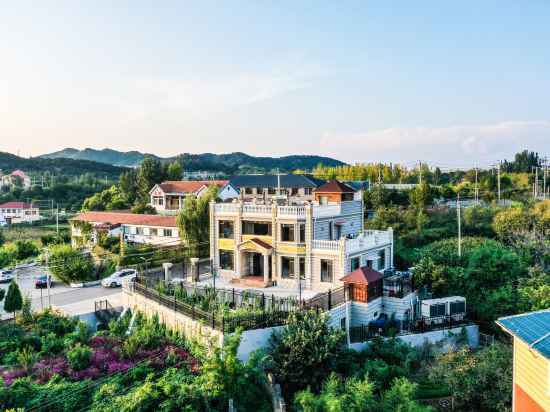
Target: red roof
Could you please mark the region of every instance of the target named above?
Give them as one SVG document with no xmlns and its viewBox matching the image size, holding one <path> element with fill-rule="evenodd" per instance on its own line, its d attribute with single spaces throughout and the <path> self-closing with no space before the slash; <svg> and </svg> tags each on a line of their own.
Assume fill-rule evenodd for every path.
<svg viewBox="0 0 550 412">
<path fill-rule="evenodd" d="M 33 205 L 25 202 L 8 202 L 3 204 L 2 205 L 1 203 L 0 208 L 5 209 L 30 209 L 34 207 Z"/>
<path fill-rule="evenodd" d="M 365 267 L 361 267 L 348 274 L 340 280 L 346 283 L 363 284 L 367 285 L 382 279 L 383 275 L 379 272 L 366 266 Z"/>
<path fill-rule="evenodd" d="M 126 224 L 142 226 L 175 227 L 177 227 L 175 216 L 168 216 L 144 214 L 138 214 L 123 212 L 113 212 L 93 211 L 91 212 L 84 212 L 77 215 L 73 220 L 83 221 L 96 223 L 109 224 Z"/>
<path fill-rule="evenodd" d="M 11 173 L 12 176 L 18 176 L 24 179 L 28 177 L 26 173 L 20 170 L 16 170 Z"/>
<path fill-rule="evenodd" d="M 315 189 L 315 193 L 355 193 L 355 190 L 349 186 L 343 183 L 336 180 L 332 180 L 328 182 Z"/>
<path fill-rule="evenodd" d="M 202 187 L 206 186 L 215 185 L 221 188 L 227 184 L 229 180 L 203 180 L 199 181 L 166 181 L 158 185 L 165 193 L 195 193 L 199 191 Z"/>
<path fill-rule="evenodd" d="M 256 238 L 251 238 L 250 241 L 255 243 L 261 247 L 265 249 L 272 249 L 272 246 L 266 242 L 260 239 Z"/>
</svg>

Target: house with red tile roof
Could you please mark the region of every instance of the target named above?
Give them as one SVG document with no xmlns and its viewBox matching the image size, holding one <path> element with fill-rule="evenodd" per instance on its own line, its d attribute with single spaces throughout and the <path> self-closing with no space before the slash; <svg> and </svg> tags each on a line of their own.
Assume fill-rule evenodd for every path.
<svg viewBox="0 0 550 412">
<path fill-rule="evenodd" d="M 15 170 L 9 174 L 3 175 L 0 172 L 0 186 L 5 187 L 13 187 L 18 185 L 19 181 L 21 186 L 24 189 L 29 189 L 31 186 L 31 178 L 24 172 L 20 170 Z"/>
<path fill-rule="evenodd" d="M 181 243 L 175 216 L 169 216 L 145 214 L 137 214 L 120 211 L 92 211 L 90 212 L 84 212 L 79 214 L 71 220 L 71 228 L 72 242 L 73 246 L 81 246 L 88 243 L 97 244 L 99 237 L 102 233 L 112 237 L 120 237 L 128 243 L 145 244 L 151 244 L 161 246 L 173 246 Z"/>
<path fill-rule="evenodd" d="M 220 196 L 226 198 L 233 197 L 237 197 L 238 193 L 229 185 L 227 180 L 189 180 L 185 181 L 166 181 L 155 185 L 149 193 L 150 197 L 150 204 L 158 213 L 167 214 L 176 214 L 183 206 L 186 196 L 193 196 L 200 197 L 205 194 L 209 186 L 213 185 L 217 186 L 220 191 Z"/>
<path fill-rule="evenodd" d="M 4 221 L 8 224 L 26 223 L 30 223 L 41 219 L 38 207 L 32 204 L 25 202 L 14 201 L 0 204 L 0 214 L 2 217 L 0 220 Z"/>
</svg>

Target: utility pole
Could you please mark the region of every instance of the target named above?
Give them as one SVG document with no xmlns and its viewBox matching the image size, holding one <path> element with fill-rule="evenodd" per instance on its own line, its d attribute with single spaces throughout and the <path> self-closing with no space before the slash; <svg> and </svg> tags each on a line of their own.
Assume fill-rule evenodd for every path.
<svg viewBox="0 0 550 412">
<path fill-rule="evenodd" d="M 543 199 L 546 200 L 546 185 L 547 167 L 547 160 L 545 157 L 544 161 L 543 176 Z"/>
<path fill-rule="evenodd" d="M 478 182 L 478 170 L 476 165 L 475 170 L 475 202 L 477 206 L 479 203 L 479 199 Z"/>
<path fill-rule="evenodd" d="M 498 197 L 498 201 L 500 205 L 501 197 L 501 188 L 500 175 L 500 171 L 501 165 L 500 160 L 497 166 L 498 175 L 497 179 Z"/>
<path fill-rule="evenodd" d="M 422 163 L 423 162 L 419 161 L 419 183 L 421 186 L 422 182 Z"/>
<path fill-rule="evenodd" d="M 47 271 L 46 273 L 46 283 L 47 287 L 48 303 L 48 308 L 51 308 L 51 289 L 50 291 L 51 276 Z M 45 255 L 46 268 L 48 268 L 49 264 L 49 253 L 47 249 L 46 248 Z"/>
<path fill-rule="evenodd" d="M 457 212 L 458 232 L 458 256 L 460 257 L 462 256 L 461 239 L 461 213 L 460 196 L 460 192 L 458 192 L 457 195 Z"/>
<path fill-rule="evenodd" d="M 538 197 L 538 166 L 539 165 L 535 166 L 535 180 L 534 193 L 535 201 Z"/>
<path fill-rule="evenodd" d="M 56 230 L 58 236 L 59 234 L 59 208 L 57 204 L 56 209 Z"/>
</svg>

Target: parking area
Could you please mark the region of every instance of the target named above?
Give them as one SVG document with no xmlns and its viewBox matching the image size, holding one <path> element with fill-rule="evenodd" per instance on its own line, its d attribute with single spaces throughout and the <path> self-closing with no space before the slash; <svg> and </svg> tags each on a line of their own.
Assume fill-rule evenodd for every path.
<svg viewBox="0 0 550 412">
<path fill-rule="evenodd" d="M 17 281 L 23 296 L 30 296 L 32 302 L 32 306 L 36 311 L 48 307 L 49 302 L 54 306 L 58 307 L 72 304 L 81 301 L 89 299 L 100 299 L 120 292 L 120 288 L 108 289 L 98 286 L 83 288 L 72 288 L 60 282 L 59 280 L 53 279 L 53 284 L 50 290 L 50 295 L 48 300 L 48 288 L 39 289 L 35 288 L 35 279 L 41 275 L 49 274 L 48 270 L 44 267 L 37 266 L 29 268 L 18 269 L 14 272 L 17 276 Z M 3 309 L 3 302 L 0 302 L 0 317 L 5 318 L 10 316 L 10 314 L 6 314 Z M 0 288 L 7 290 L 9 284 L 0 284 Z"/>
</svg>

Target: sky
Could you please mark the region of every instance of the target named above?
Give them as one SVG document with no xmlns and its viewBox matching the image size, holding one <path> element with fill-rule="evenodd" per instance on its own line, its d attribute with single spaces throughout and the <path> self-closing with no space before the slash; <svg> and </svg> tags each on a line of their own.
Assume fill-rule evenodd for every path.
<svg viewBox="0 0 550 412">
<path fill-rule="evenodd" d="M 550 4 L 547 0 L 511 1 L 268 1 L 30 1 L 20 0 L 0 5 L 0 150 L 29 157 L 69 147 L 144 151 L 166 156 L 182 153 L 222 153 L 240 151 L 255 155 L 318 154 L 350 162 L 388 161 L 411 164 L 420 160 L 444 166 L 480 166 L 513 156 L 518 150 L 529 149 L 550 156 Z"/>
</svg>

